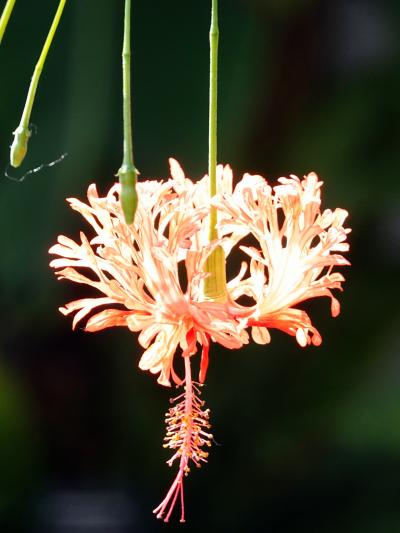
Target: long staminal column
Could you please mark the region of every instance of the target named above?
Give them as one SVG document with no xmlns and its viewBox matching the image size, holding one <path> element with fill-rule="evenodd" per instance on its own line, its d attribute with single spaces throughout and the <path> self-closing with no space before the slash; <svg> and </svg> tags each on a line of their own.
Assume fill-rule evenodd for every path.
<svg viewBox="0 0 400 533">
<path fill-rule="evenodd" d="M 184 479 L 190 471 L 190 460 L 194 463 L 196 467 L 201 467 L 202 463 L 207 462 L 208 453 L 201 448 L 211 446 L 212 435 L 207 431 L 210 427 L 209 418 L 209 409 L 203 409 L 205 401 L 200 400 L 200 384 L 192 381 L 191 375 L 190 358 L 185 356 L 185 379 L 184 392 L 170 401 L 175 404 L 166 414 L 166 423 L 167 429 L 164 446 L 175 451 L 174 455 L 166 462 L 170 467 L 175 460 L 179 458 L 179 470 L 166 496 L 159 506 L 153 511 L 158 518 L 168 522 L 177 500 L 180 495 L 181 509 L 181 522 L 185 522 L 184 501 Z"/>
</svg>

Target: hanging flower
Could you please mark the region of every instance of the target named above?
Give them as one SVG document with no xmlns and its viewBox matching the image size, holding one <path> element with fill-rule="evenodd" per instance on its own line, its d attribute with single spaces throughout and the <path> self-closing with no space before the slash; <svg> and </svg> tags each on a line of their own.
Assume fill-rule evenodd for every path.
<svg viewBox="0 0 400 533">
<path fill-rule="evenodd" d="M 195 184 L 186 179 L 178 163 L 171 158 L 170 163 L 172 178 L 166 181 L 148 181 L 137 184 L 139 201 L 133 225 L 126 225 L 119 201 L 120 185 L 114 185 L 105 197 L 99 197 L 95 184 L 88 188 L 88 205 L 74 198 L 68 200 L 72 208 L 80 213 L 94 229 L 96 235 L 90 240 L 81 232 L 79 244 L 64 236 L 58 236 L 58 243 L 48 251 L 59 257 L 51 261 L 50 266 L 56 269 L 56 276 L 94 287 L 102 296 L 72 301 L 59 309 L 64 315 L 74 314 L 73 327 L 86 318 L 85 330 L 93 332 L 113 326 L 125 326 L 134 332 L 139 332 L 139 343 L 146 349 L 139 362 L 139 368 L 159 374 L 158 383 L 169 386 L 172 380 L 178 386 L 184 384 L 184 392 L 175 400 L 181 400 L 167 412 L 167 434 L 165 446 L 175 451 L 168 465 L 179 459 L 178 472 L 164 500 L 155 511 L 158 517 L 168 521 L 179 494 L 182 511 L 181 520 L 185 521 L 184 514 L 183 481 L 192 463 L 198 466 L 205 462 L 208 454 L 203 448 L 210 446 L 212 437 L 208 432 L 209 411 L 203 409 L 204 402 L 200 400 L 200 388 L 206 377 L 210 340 L 231 349 L 238 348 L 249 341 L 244 325 L 231 311 L 236 306 L 227 294 L 226 302 L 211 301 L 203 298 L 204 266 L 207 258 L 222 241 L 208 242 L 208 216 L 210 208 L 207 193 L 207 177 Z M 192 380 L 190 358 L 197 350 L 197 342 L 202 346 L 199 383 Z M 182 350 L 185 372 L 183 380 L 175 372 L 173 362 L 178 346 Z M 231 190 L 231 174 L 220 167 L 218 173 L 227 190 Z M 186 289 L 181 285 L 186 277 Z"/>
<path fill-rule="evenodd" d="M 253 341 L 263 344 L 270 342 L 269 328 L 277 328 L 295 337 L 301 346 L 321 344 L 321 337 L 307 313 L 296 306 L 304 300 L 327 295 L 331 300 L 332 316 L 340 313 L 340 306 L 331 289 L 340 289 L 345 278 L 333 268 L 350 264 L 340 253 L 349 250 L 346 241 L 349 230 L 343 227 L 347 212 L 342 209 L 320 211 L 320 189 L 322 184 L 313 172 L 301 180 L 295 176 L 279 179 L 279 184 L 273 188 L 260 176 L 244 175 L 233 191 L 231 167 L 218 165 L 217 170 L 219 193 L 210 202 L 208 175 L 196 182 L 187 179 L 177 161 L 170 159 L 171 178 L 165 181 L 146 181 L 138 184 L 138 204 L 134 224 L 127 226 L 120 205 L 120 186 L 116 183 L 105 197 L 99 197 L 95 184 L 88 188 L 88 205 L 76 199 L 69 199 L 70 206 L 82 215 L 96 233 L 90 240 L 81 232 L 80 244 L 62 235 L 49 252 L 58 257 L 50 262 L 58 277 L 95 287 L 101 296 L 72 301 L 59 309 L 64 315 L 74 314 L 73 327 L 85 319 L 85 330 L 92 332 L 114 326 L 125 326 L 133 332 L 139 332 L 139 343 L 145 349 L 138 366 L 157 375 L 161 385 L 183 385 L 183 392 L 172 400 L 173 405 L 166 414 L 167 433 L 164 446 L 174 451 L 167 464 L 179 461 L 178 471 L 165 498 L 154 511 L 158 517 L 168 521 L 177 501 L 181 504 L 181 521 L 185 521 L 183 484 L 192 464 L 198 467 L 206 462 L 211 441 L 209 413 L 200 397 L 208 366 L 208 354 L 211 340 L 231 349 L 238 349 L 248 342 L 247 327 L 251 328 Z M 227 283 L 223 298 L 205 298 L 206 260 L 220 246 L 226 258 L 238 244 L 250 259 L 243 264 L 237 277 Z M 218 210 L 218 239 L 209 242 L 210 204 Z M 198 383 L 192 379 L 191 358 L 197 351 L 198 343 L 202 348 Z M 184 378 L 179 377 L 174 368 L 174 358 L 179 347 L 184 361 Z M 243 295 L 250 297 L 253 303 L 245 307 L 238 302 Z M 258 246 L 244 245 L 242 241 L 251 234 Z"/>
<path fill-rule="evenodd" d="M 344 278 L 339 272 L 332 272 L 335 266 L 349 265 L 348 261 L 338 252 L 348 252 L 349 246 L 345 241 L 350 230 L 342 227 L 348 214 L 344 209 L 320 211 L 320 190 L 322 183 L 314 172 L 301 179 L 293 175 L 278 180 L 280 184 L 272 188 L 262 176 L 245 174 L 235 188 L 233 194 L 223 193 L 214 201 L 220 212 L 220 233 L 228 238 L 232 246 L 251 233 L 260 246 L 239 246 L 250 258 L 250 276 L 236 284 L 231 297 L 236 299 L 243 295 L 251 297 L 255 303 L 251 313 L 247 318 L 247 325 L 252 327 L 252 336 L 255 342 L 262 344 L 270 342 L 269 328 L 276 328 L 296 337 L 297 342 L 303 347 L 311 343 L 318 346 L 323 340 L 306 312 L 295 307 L 300 303 L 311 298 L 327 296 L 331 299 L 331 315 L 338 316 L 341 306 L 330 290 L 340 289 Z"/>
<path fill-rule="evenodd" d="M 80 244 L 64 236 L 58 236 L 58 242 L 48 252 L 61 257 L 51 261 L 50 266 L 55 268 L 58 277 L 89 285 L 99 290 L 102 296 L 76 300 L 59 309 L 65 316 L 74 312 L 73 328 L 99 306 L 106 308 L 87 319 L 85 330 L 92 332 L 114 326 L 125 326 L 134 332 L 140 332 L 139 343 L 146 349 L 139 362 L 139 368 L 159 374 L 158 383 L 170 386 L 170 377 L 177 384 L 183 382 L 174 371 L 173 360 L 177 347 L 181 346 L 183 357 L 195 354 L 197 341 L 203 346 L 203 354 L 207 353 L 210 339 L 230 349 L 241 347 L 247 340 L 247 333 L 239 328 L 237 320 L 231 315 L 227 304 L 203 300 L 201 287 L 204 277 L 203 264 L 218 242 L 205 244 L 201 229 L 209 210 L 198 187 L 189 187 L 190 180 L 185 179 L 177 162 L 171 159 L 173 178 L 167 181 L 147 181 L 138 184 L 139 203 L 134 224 L 126 226 L 119 200 L 120 185 L 116 183 L 105 197 L 99 197 L 95 185 L 90 185 L 88 192 L 88 205 L 74 198 L 68 200 L 72 208 L 81 213 L 97 234 L 90 240 L 82 232 Z M 188 286 L 183 290 L 179 269 L 182 263 Z M 88 270 L 93 272 L 93 277 L 82 274 Z M 205 377 L 204 360 L 201 381 Z"/>
</svg>

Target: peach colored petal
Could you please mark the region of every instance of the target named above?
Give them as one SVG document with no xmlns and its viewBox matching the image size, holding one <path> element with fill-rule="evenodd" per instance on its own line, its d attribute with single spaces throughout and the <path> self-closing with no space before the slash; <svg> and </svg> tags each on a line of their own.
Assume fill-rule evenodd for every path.
<svg viewBox="0 0 400 533">
<path fill-rule="evenodd" d="M 251 296 L 256 302 L 247 318 L 248 325 L 280 329 L 294 336 L 301 346 L 321 344 L 321 336 L 313 326 L 310 319 L 306 313 L 293 307 L 308 299 L 327 295 L 331 300 L 331 314 L 336 317 L 340 311 L 340 304 L 332 293 L 332 289 L 340 289 L 344 277 L 331 269 L 349 264 L 348 260 L 336 252 L 348 252 L 347 234 L 351 231 L 343 226 L 348 214 L 344 209 L 326 210 L 321 213 L 321 192 L 322 182 L 313 171 L 301 180 L 295 175 L 278 179 L 279 184 L 272 188 L 261 176 L 244 175 L 231 195 L 221 195 L 212 201 L 222 215 L 219 225 L 222 235 L 240 243 L 241 228 L 245 227 L 258 242 L 259 247 L 239 246 L 250 258 L 250 274 L 248 278 L 238 281 L 232 291 L 232 297 L 236 299 L 243 295 Z M 260 330 L 252 328 L 253 340 L 263 341 Z"/>
<path fill-rule="evenodd" d="M 86 325 L 85 330 L 90 332 L 94 332 L 111 327 L 122 326 L 127 326 L 127 320 L 132 312 L 113 309 L 107 309 L 99 313 L 90 317 Z"/>
<path fill-rule="evenodd" d="M 75 314 L 73 326 L 87 318 L 86 330 L 95 331 L 109 327 L 124 325 L 132 331 L 139 332 L 139 343 L 146 349 L 139 362 L 139 367 L 159 375 L 158 381 L 165 385 L 170 383 L 170 376 L 177 383 L 181 381 L 173 370 L 173 360 L 177 347 L 181 346 L 184 355 L 191 356 L 197 351 L 197 345 L 212 340 L 230 348 L 238 348 L 249 340 L 243 325 L 230 310 L 230 306 L 203 302 L 202 281 L 205 276 L 204 265 L 209 255 L 222 241 L 208 242 L 208 215 L 210 207 L 208 197 L 208 176 L 194 184 L 187 179 L 178 162 L 170 159 L 171 178 L 166 181 L 145 181 L 138 184 L 139 201 L 134 225 L 126 226 L 119 202 L 120 186 L 115 184 L 104 197 L 99 197 L 95 185 L 90 185 L 88 191 L 88 204 L 72 197 L 69 201 L 71 207 L 85 218 L 96 235 L 89 237 L 81 231 L 79 244 L 62 235 L 49 252 L 57 257 L 50 262 L 58 277 L 94 287 L 100 292 L 100 298 L 83 299 L 72 305 L 68 304 L 61 312 Z M 218 171 L 225 192 L 232 193 L 232 172 L 229 166 L 220 166 Z M 187 287 L 182 289 L 181 280 L 182 268 L 186 271 Z M 91 317 L 91 312 L 99 305 L 108 307 Z M 228 239 L 224 244 L 229 249 Z"/>
<path fill-rule="evenodd" d="M 264 327 L 253 326 L 251 330 L 252 337 L 255 342 L 262 345 L 270 343 L 271 339 L 268 329 Z"/>
</svg>

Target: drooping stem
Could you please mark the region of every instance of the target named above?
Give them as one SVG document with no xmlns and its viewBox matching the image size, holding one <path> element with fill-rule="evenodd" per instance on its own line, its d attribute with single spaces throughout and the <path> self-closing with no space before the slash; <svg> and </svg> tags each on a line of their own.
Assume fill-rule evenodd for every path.
<svg viewBox="0 0 400 533">
<path fill-rule="evenodd" d="M 38 84 L 43 67 L 63 12 L 67 0 L 60 0 L 58 7 L 38 61 L 35 67 L 29 88 L 25 104 L 19 125 L 14 132 L 14 140 L 11 146 L 10 155 L 10 162 L 13 167 L 18 167 L 22 162 L 27 152 L 28 141 L 31 134 L 29 127 L 30 118 Z"/>
<path fill-rule="evenodd" d="M 179 458 L 179 468 L 175 478 L 161 504 L 153 511 L 158 518 L 168 522 L 179 496 L 181 505 L 181 522 L 185 522 L 184 501 L 184 479 L 190 471 L 190 460 L 198 467 L 207 461 L 208 453 L 201 448 L 211 446 L 212 435 L 207 431 L 210 427 L 209 420 L 209 409 L 203 409 L 204 401 L 200 400 L 200 384 L 193 383 L 191 375 L 190 357 L 186 356 L 185 361 L 185 383 L 184 392 L 171 401 L 176 404 L 168 410 L 166 416 L 167 432 L 164 447 L 175 450 L 174 454 L 167 462 L 171 467 L 175 460 Z"/>
<path fill-rule="evenodd" d="M 130 47 L 131 33 L 130 25 L 131 17 L 131 0 L 125 0 L 124 23 L 124 32 L 122 56 L 123 86 L 123 131 L 124 135 L 123 146 L 123 159 L 122 164 L 118 172 L 119 179 L 121 186 L 121 204 L 126 223 L 129 224 L 133 223 L 137 205 L 137 194 L 136 190 L 137 172 L 134 164 L 133 151 L 132 128 L 131 89 L 131 45 Z"/>
<path fill-rule="evenodd" d="M 217 160 L 217 104 L 218 70 L 218 50 L 219 38 L 218 15 L 218 0 L 212 0 L 211 21 L 209 37 L 210 45 L 210 68 L 209 91 L 209 156 L 208 160 L 209 190 L 210 198 L 214 196 L 217 192 L 217 178 L 216 174 Z M 217 218 L 216 207 L 211 207 L 209 233 L 209 239 L 213 240 L 218 237 L 216 228 Z"/>
<path fill-rule="evenodd" d="M 0 20 L 0 44 L 1 44 L 8 22 L 15 4 L 15 0 L 7 0 L 7 2 L 2 13 Z"/>
<path fill-rule="evenodd" d="M 209 156 L 208 160 L 209 192 L 210 199 L 217 194 L 218 190 L 217 181 L 217 110 L 218 54 L 219 35 L 218 14 L 218 0 L 212 0 L 211 9 L 211 22 L 209 35 L 210 49 L 210 67 L 209 90 Z M 205 269 L 209 276 L 205 279 L 204 286 L 204 294 L 207 299 L 225 301 L 227 292 L 226 287 L 225 256 L 222 248 L 219 246 L 213 250 L 208 258 L 206 264 Z M 217 209 L 211 205 L 209 219 L 209 238 L 210 242 L 218 238 L 217 223 Z"/>
</svg>

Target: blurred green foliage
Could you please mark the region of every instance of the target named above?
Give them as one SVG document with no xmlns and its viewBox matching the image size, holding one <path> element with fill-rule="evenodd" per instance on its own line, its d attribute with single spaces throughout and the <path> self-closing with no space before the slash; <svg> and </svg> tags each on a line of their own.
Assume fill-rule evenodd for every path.
<svg viewBox="0 0 400 533">
<path fill-rule="evenodd" d="M 40 471 L 38 461 L 38 448 L 39 440 L 35 417 L 35 411 L 30 405 L 29 392 L 2 366 L 0 370 L 0 469 L 1 473 L 0 482 L 0 516 L 4 517 L 11 515 L 19 523 L 23 522 L 29 515 L 31 508 L 25 503 L 34 500 L 38 475 Z"/>
</svg>

